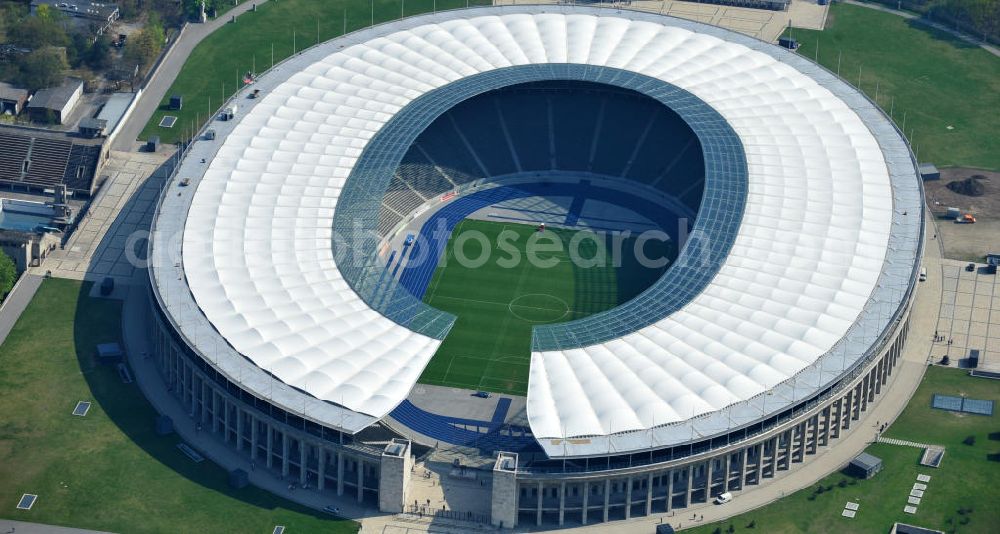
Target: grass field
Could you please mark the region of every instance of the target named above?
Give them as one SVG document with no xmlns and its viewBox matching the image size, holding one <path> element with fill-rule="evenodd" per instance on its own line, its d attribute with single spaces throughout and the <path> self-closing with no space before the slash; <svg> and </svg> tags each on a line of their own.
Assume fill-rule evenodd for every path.
<svg viewBox="0 0 1000 534">
<path fill-rule="evenodd" d="M 236 24 L 226 24 L 204 39 L 193 51 L 168 91 L 159 109 L 152 117 L 140 135 L 141 140 L 157 134 L 162 142 L 170 144 L 187 138 L 219 110 L 223 101 L 236 91 L 244 73 L 254 69 L 260 74 L 272 65 L 279 62 L 297 51 L 341 35 L 371 25 L 373 11 L 369 3 L 346 0 L 282 0 L 263 3 L 254 11 L 240 16 Z M 431 11 L 436 6 L 438 10 L 466 7 L 466 0 L 405 0 L 405 16 Z M 374 5 L 374 21 L 378 23 L 400 18 L 404 0 L 375 0 Z M 171 95 L 183 95 L 185 105 L 181 111 L 167 111 L 166 106 Z M 172 129 L 157 126 L 164 115 L 178 116 L 178 121 Z M 488 0 L 472 0 L 470 5 L 489 4 Z"/>
<path fill-rule="evenodd" d="M 570 262 L 570 245 L 577 230 L 550 229 L 538 234 L 534 225 L 465 220 L 456 227 L 424 297 L 424 301 L 434 307 L 458 315 L 456 323 L 421 377 L 420 382 L 522 395 L 526 393 L 530 355 L 531 330 L 534 325 L 570 321 L 612 308 L 636 296 L 664 272 L 665 268 L 645 268 L 634 259 L 634 238 L 623 240 L 620 266 L 615 267 L 611 260 L 615 246 L 610 236 L 605 236 L 603 245 L 592 239 L 580 239 L 579 257 L 588 260 L 598 258 L 601 247 L 609 261 L 602 265 L 588 267 Z M 537 261 L 528 261 L 528 240 L 536 234 L 558 240 L 560 251 L 536 253 Z M 463 237 L 480 231 L 492 249 L 487 260 L 480 266 L 463 265 L 455 255 L 477 260 L 483 253 L 483 242 Z M 647 242 L 648 258 L 672 257 L 673 251 L 663 242 Z M 516 249 L 521 261 L 510 261 L 512 254 L 496 248 L 503 233 L 503 241 Z"/>
<path fill-rule="evenodd" d="M 811 59 L 817 58 L 828 69 L 839 73 L 852 84 L 857 85 L 860 68 L 862 90 L 873 100 L 876 96 L 879 105 L 903 128 L 905 115 L 905 130 L 921 161 L 929 161 L 941 166 L 963 166 L 1000 170 L 1000 130 L 995 111 L 1000 108 L 1000 59 L 984 50 L 941 32 L 894 15 L 862 7 L 837 3 L 832 5 L 826 29 L 822 31 L 791 29 L 787 31 L 802 43 L 797 53 Z"/>
<path fill-rule="evenodd" d="M 776 503 L 723 522 L 692 529 L 691 534 L 707 534 L 717 531 L 726 532 L 731 524 L 736 532 L 795 533 L 888 532 L 893 522 L 898 521 L 958 533 L 993 533 L 1000 522 L 1000 487 L 996 483 L 1000 478 L 1000 387 L 997 381 L 970 377 L 962 370 L 932 367 L 927 372 L 918 390 L 899 418 L 886 432 L 887 436 L 916 442 L 944 445 L 947 452 L 939 469 L 919 467 L 921 449 L 880 444 L 873 445 L 866 450 L 883 459 L 883 470 L 869 481 L 856 480 L 838 472 L 827 477 L 813 487 L 788 496 Z M 930 408 L 931 395 L 940 393 L 995 400 L 998 411 L 993 417 L 959 414 Z M 932 475 L 931 480 L 915 515 L 904 513 L 903 508 L 918 473 Z M 859 502 L 860 509 L 855 519 L 840 517 L 846 501 Z M 969 435 L 975 438 L 973 446 L 962 443 Z M 819 486 L 829 490 L 816 495 Z M 841 480 L 847 481 L 846 487 L 840 487 Z M 746 528 L 753 521 L 756 528 Z"/>
<path fill-rule="evenodd" d="M 135 385 L 123 385 L 113 367 L 94 363 L 92 354 L 96 343 L 120 340 L 121 310 L 119 302 L 86 298 L 88 286 L 70 280 L 46 280 L 0 349 L 0 487 L 0 517 L 11 519 L 127 533 L 192 532 L 271 532 L 274 525 L 286 525 L 290 532 L 357 532 L 356 522 L 334 520 L 252 486 L 239 490 L 229 489 L 226 471 L 209 462 L 194 464 L 176 448 L 177 436 L 161 437 L 152 432 L 155 413 Z M 24 492 L 40 495 L 31 511 L 15 510 L 15 505 Z M 72 416 L 71 412 L 79 400 L 94 402 L 87 417 Z"/>
</svg>

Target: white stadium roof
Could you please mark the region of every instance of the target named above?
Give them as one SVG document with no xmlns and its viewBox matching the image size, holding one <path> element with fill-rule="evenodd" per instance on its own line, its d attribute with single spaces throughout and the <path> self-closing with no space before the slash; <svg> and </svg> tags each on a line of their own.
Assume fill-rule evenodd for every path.
<svg viewBox="0 0 1000 534">
<path fill-rule="evenodd" d="M 440 342 L 395 323 L 369 307 L 350 287 L 335 263 L 331 243 L 338 197 L 368 141 L 409 102 L 431 91 L 468 76 L 515 65 L 566 63 L 611 67 L 650 76 L 690 92 L 719 113 L 738 135 L 746 155 L 748 190 L 742 222 L 727 259 L 709 285 L 677 312 L 620 338 L 581 348 L 533 352 L 528 392 L 528 415 L 532 431 L 549 454 L 564 452 L 572 436 L 581 454 L 680 442 L 670 434 L 614 443 L 606 437 L 668 427 L 746 404 L 791 383 L 779 401 L 760 401 L 736 420 L 760 419 L 822 389 L 864 356 L 865 350 L 841 351 L 836 366 L 823 359 L 841 345 L 883 290 L 901 299 L 907 284 L 889 282 L 882 276 L 905 205 L 920 213 L 919 183 L 901 200 L 896 181 L 915 180 L 908 151 L 892 127 L 871 104 L 828 73 L 776 47 L 717 28 L 671 18 L 594 8 L 516 7 L 453 11 L 416 17 L 358 32 L 313 48 L 280 65 L 257 81 L 265 96 L 257 100 L 240 99 L 236 122 L 215 124 L 221 141 L 196 143 L 177 176 L 191 178 L 193 187 L 163 198 L 153 233 L 153 274 L 161 304 L 188 342 L 230 377 L 260 391 L 275 387 L 261 369 L 281 379 L 272 401 L 327 424 L 355 431 L 387 414 L 406 397 Z M 302 403 L 288 386 L 349 409 Z M 855 339 L 871 345 L 886 324 Z M 693 426 L 682 433 L 687 439 L 707 433 Z M 796 380 L 823 364 L 807 385 Z M 877 312 L 885 324 L 893 319 L 884 308 Z M 182 262 L 169 260 L 183 246 Z M 908 240 L 907 259 L 918 252 Z"/>
</svg>

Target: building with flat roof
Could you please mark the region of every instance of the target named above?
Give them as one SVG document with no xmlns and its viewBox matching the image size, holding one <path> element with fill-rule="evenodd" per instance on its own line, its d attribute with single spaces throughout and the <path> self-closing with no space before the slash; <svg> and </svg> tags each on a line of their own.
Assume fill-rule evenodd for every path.
<svg viewBox="0 0 1000 534">
<path fill-rule="evenodd" d="M 73 110 L 82 97 L 84 84 L 82 79 L 67 77 L 61 85 L 36 91 L 27 106 L 27 110 L 32 120 L 39 122 L 51 122 L 62 124 L 64 120 L 68 119 Z"/>
<path fill-rule="evenodd" d="M 120 18 L 120 11 L 117 4 L 108 2 L 91 2 L 76 0 L 32 0 L 30 5 L 31 13 L 35 14 L 39 6 L 45 5 L 64 13 L 75 24 L 92 28 L 97 35 L 103 34 L 114 22 Z"/>
<path fill-rule="evenodd" d="M 27 102 L 29 93 L 26 89 L 16 87 L 10 84 L 4 82 L 0 82 L 0 114 L 18 115 L 21 111 Z"/>
</svg>

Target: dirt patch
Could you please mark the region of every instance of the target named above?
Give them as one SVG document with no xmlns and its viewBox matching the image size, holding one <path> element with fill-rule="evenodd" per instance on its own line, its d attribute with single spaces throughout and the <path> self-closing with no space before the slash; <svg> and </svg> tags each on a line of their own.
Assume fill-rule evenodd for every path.
<svg viewBox="0 0 1000 534">
<path fill-rule="evenodd" d="M 941 169 L 941 180 L 924 181 L 925 194 L 929 208 L 935 219 L 935 230 L 928 229 L 929 233 L 941 239 L 945 257 L 958 260 L 982 262 L 987 252 L 1000 252 L 1000 172 L 985 171 L 977 169 L 957 168 Z M 946 217 L 949 206 L 957 208 L 963 213 L 972 213 L 977 219 L 977 224 L 959 224 Z"/>
<path fill-rule="evenodd" d="M 971 212 L 978 218 L 1000 218 L 1000 173 L 975 169 L 951 168 L 941 170 L 941 180 L 925 181 L 924 185 L 928 203 L 934 215 L 940 217 L 946 214 L 948 207 L 955 207 L 965 212 Z"/>
</svg>

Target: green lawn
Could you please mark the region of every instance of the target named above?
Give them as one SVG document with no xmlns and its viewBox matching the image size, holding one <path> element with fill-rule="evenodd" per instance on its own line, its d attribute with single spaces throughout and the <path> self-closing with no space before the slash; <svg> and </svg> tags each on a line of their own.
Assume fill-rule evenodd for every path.
<svg viewBox="0 0 1000 534">
<path fill-rule="evenodd" d="M 857 481 L 839 472 L 827 477 L 814 487 L 792 494 L 771 505 L 725 521 L 691 530 L 692 534 L 708 534 L 719 528 L 726 532 L 730 524 L 739 532 L 796 533 L 887 532 L 895 521 L 960 533 L 994 533 L 1000 521 L 1000 509 L 996 505 L 1000 500 L 1000 459 L 989 460 L 987 455 L 1000 455 L 1000 381 L 968 377 L 965 371 L 932 367 L 927 372 L 918 390 L 900 417 L 886 432 L 887 436 L 916 442 L 945 445 L 946 453 L 941 467 L 936 469 L 919 466 L 920 449 L 879 444 L 870 446 L 867 451 L 883 459 L 883 471 L 869 481 Z M 995 400 L 998 413 L 991 417 L 958 414 L 929 408 L 933 393 L 962 394 L 974 398 Z M 931 475 L 932 479 L 915 516 L 904 513 L 903 508 L 918 473 Z M 848 500 L 860 503 L 859 514 L 853 521 L 840 516 L 844 505 Z M 975 436 L 975 444 L 970 446 L 963 443 L 967 436 Z M 815 491 L 820 485 L 830 489 L 816 496 Z M 850 482 L 845 488 L 837 486 L 842 479 Z M 971 512 L 959 514 L 961 508 L 972 508 Z M 755 521 L 755 529 L 746 528 Z"/>
<path fill-rule="evenodd" d="M 634 245 L 634 239 L 624 240 L 621 266 L 615 267 L 611 260 L 614 248 L 609 236 L 603 246 L 607 265 L 579 266 L 570 261 L 570 245 L 576 230 L 549 229 L 539 234 L 534 225 L 465 220 L 456 227 L 424 297 L 426 304 L 459 316 L 456 323 L 420 378 L 420 382 L 522 395 L 526 394 L 530 356 L 531 329 L 534 325 L 570 321 L 612 308 L 636 296 L 662 274 L 666 268 L 643 268 L 629 252 Z M 457 260 L 456 253 L 461 250 L 464 258 L 475 260 L 483 254 L 481 241 L 458 236 L 470 236 L 479 231 L 490 245 L 489 258 L 483 265 L 465 265 Z M 536 256 L 540 261 L 530 261 L 526 249 L 532 236 L 546 238 L 542 244 L 558 244 L 559 252 L 538 251 Z M 580 239 L 579 257 L 590 260 L 598 257 L 599 243 L 592 239 Z M 647 242 L 648 257 L 672 256 L 663 243 Z M 509 262 L 513 254 L 497 248 L 503 233 L 503 242 L 515 249 L 520 261 Z"/>
<path fill-rule="evenodd" d="M 255 68 L 258 73 L 271 67 L 272 61 L 276 64 L 296 51 L 300 51 L 319 42 L 343 35 L 345 8 L 347 17 L 346 30 L 350 32 L 369 26 L 372 19 L 370 3 L 347 0 L 280 0 L 261 4 L 255 12 L 248 12 L 238 18 L 236 24 L 226 24 L 206 38 L 196 47 L 166 94 L 160 108 L 153 116 L 140 135 L 141 140 L 157 134 L 165 144 L 188 138 L 220 108 L 221 103 L 235 92 L 244 73 Z M 374 21 L 378 23 L 399 18 L 404 0 L 375 0 Z M 409 0 L 404 2 L 406 16 L 432 11 L 435 0 Z M 180 112 L 166 111 L 166 105 L 171 95 L 183 95 L 184 107 Z M 466 6 L 466 0 L 436 0 L 437 10 L 451 9 Z M 163 115 L 175 115 L 179 118 L 174 128 L 162 128 L 158 126 Z M 489 4 L 489 0 L 472 0 L 471 5 Z"/>
<path fill-rule="evenodd" d="M 112 367 L 94 363 L 93 354 L 96 343 L 120 340 L 120 303 L 85 297 L 90 286 L 71 281 L 53 279 L 45 281 L 0 350 L 0 517 L 118 532 L 269 532 L 277 524 L 288 526 L 290 532 L 357 532 L 357 523 L 332 519 L 253 487 L 233 491 L 227 484 L 227 472 L 210 462 L 195 464 L 177 450 L 178 436 L 160 437 L 152 432 L 155 413 L 135 385 L 123 385 Z M 31 511 L 14 509 L 23 492 L 40 495 Z M 86 418 L 70 415 L 77 401 L 95 402 Z"/>
<path fill-rule="evenodd" d="M 874 99 L 878 88 L 878 103 L 902 127 L 905 112 L 905 132 L 915 146 L 919 159 L 943 166 L 964 166 L 1000 169 L 1000 136 L 996 110 L 1000 109 L 1000 59 L 986 51 L 940 32 L 894 15 L 856 6 L 837 3 L 832 6 L 826 29 L 822 31 L 795 29 L 787 30 L 802 44 L 797 53 L 812 60 L 818 56 L 820 64 L 837 73 L 839 57 L 841 76 L 857 86 L 860 68 L 862 90 Z"/>
</svg>

